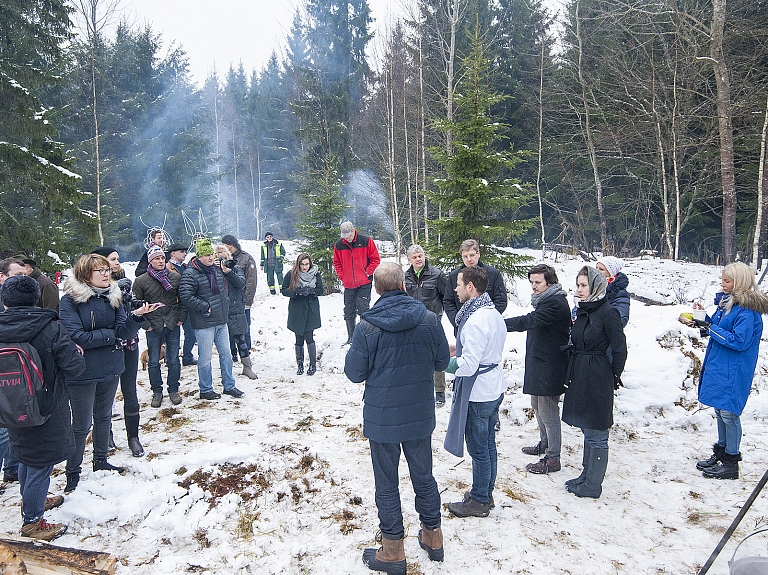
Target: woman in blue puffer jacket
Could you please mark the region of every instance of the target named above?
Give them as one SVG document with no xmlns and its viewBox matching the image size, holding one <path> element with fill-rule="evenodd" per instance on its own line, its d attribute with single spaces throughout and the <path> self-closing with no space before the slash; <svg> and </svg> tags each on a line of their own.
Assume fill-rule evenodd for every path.
<svg viewBox="0 0 768 575">
<path fill-rule="evenodd" d="M 762 314 L 768 313 L 768 297 L 757 289 L 754 272 L 741 261 L 727 265 L 723 270 L 721 283 L 722 291 L 716 295 L 715 302 L 717 309 L 711 317 L 707 316 L 705 324 L 710 334 L 710 339 L 702 366 L 699 381 L 699 402 L 714 408 L 717 420 L 718 440 L 714 445 L 713 455 L 709 459 L 698 462 L 696 466 L 706 478 L 737 479 L 739 475 L 738 463 L 741 459 L 740 444 L 742 433 L 740 417 L 749 395 L 756 366 L 763 327 Z M 697 303 L 694 307 L 701 309 L 701 305 Z"/>
</svg>

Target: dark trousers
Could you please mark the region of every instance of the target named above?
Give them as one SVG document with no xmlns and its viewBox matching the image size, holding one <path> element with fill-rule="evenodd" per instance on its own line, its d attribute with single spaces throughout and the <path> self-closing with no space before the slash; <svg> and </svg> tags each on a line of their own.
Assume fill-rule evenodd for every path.
<svg viewBox="0 0 768 575">
<path fill-rule="evenodd" d="M 252 345 L 251 335 L 250 331 L 251 321 L 251 311 L 249 307 L 245 311 L 247 328 L 245 336 L 248 349 L 250 350 Z"/>
<path fill-rule="evenodd" d="M 192 350 L 196 343 L 195 331 L 191 326 L 190 320 L 188 319 L 183 323 L 184 341 L 182 351 L 182 362 L 189 364 L 190 362 L 194 361 L 194 357 L 192 353 Z"/>
<path fill-rule="evenodd" d="M 440 508 L 441 502 L 437 484 L 432 473 L 431 435 L 420 439 L 399 443 L 380 443 L 369 440 L 375 483 L 375 498 L 382 535 L 388 539 L 400 539 L 405 535 L 399 490 L 399 475 L 398 470 L 401 448 L 409 467 L 409 473 L 415 496 L 415 508 L 419 515 L 420 520 L 428 529 L 440 526 L 441 521 Z"/>
<path fill-rule="evenodd" d="M 242 334 L 234 335 L 230 334 L 230 344 L 233 360 L 239 355 L 240 358 L 250 357 L 250 348 L 247 342 L 246 335 Z"/>
<path fill-rule="evenodd" d="M 137 393 L 137 388 L 136 384 L 137 380 L 138 365 L 140 354 L 137 343 L 135 349 L 124 348 L 124 354 L 125 370 L 120 377 L 120 386 L 123 397 L 124 421 L 127 438 L 138 437 L 139 422 L 140 418 L 139 414 L 140 408 Z"/>
<path fill-rule="evenodd" d="M 369 309 L 370 303 L 372 283 L 356 288 L 344 288 L 344 320 L 354 319 L 356 315 L 360 315 Z"/>
<path fill-rule="evenodd" d="M 93 425 L 93 459 L 107 460 L 109 436 L 111 428 L 111 410 L 120 378 L 93 383 L 68 385 L 75 443 L 75 453 L 66 461 L 66 473 L 81 473 L 81 467 L 84 456 L 84 451 L 88 433 Z"/>
<path fill-rule="evenodd" d="M 163 386 L 160 359 L 161 346 L 165 343 L 166 348 L 165 361 L 168 368 L 167 381 L 168 393 L 178 392 L 181 367 L 179 357 L 180 328 L 178 326 L 172 329 L 165 328 L 161 331 L 155 329 L 146 332 L 148 355 L 148 373 L 152 392 L 162 394 Z"/>
</svg>

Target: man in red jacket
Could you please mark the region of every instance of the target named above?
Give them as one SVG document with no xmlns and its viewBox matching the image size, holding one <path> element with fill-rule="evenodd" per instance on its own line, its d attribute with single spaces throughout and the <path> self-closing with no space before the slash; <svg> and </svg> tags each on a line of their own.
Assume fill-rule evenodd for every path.
<svg viewBox="0 0 768 575">
<path fill-rule="evenodd" d="M 360 315 L 369 309 L 371 292 L 371 281 L 375 270 L 380 262 L 380 257 L 376 246 L 372 238 L 358 234 L 353 224 L 348 221 L 341 224 L 340 229 L 341 238 L 334 246 L 333 262 L 336 273 L 344 287 L 344 317 L 347 326 L 348 338 L 344 345 L 351 344 L 356 322 L 355 316 Z"/>
</svg>

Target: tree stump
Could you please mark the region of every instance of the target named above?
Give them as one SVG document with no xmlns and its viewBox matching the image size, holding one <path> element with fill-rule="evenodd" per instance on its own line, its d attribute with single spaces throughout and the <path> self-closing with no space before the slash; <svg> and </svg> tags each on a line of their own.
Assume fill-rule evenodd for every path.
<svg viewBox="0 0 768 575">
<path fill-rule="evenodd" d="M 114 575 L 117 561 L 115 557 L 107 553 L 94 551 L 60 547 L 43 542 L 24 538 L 0 538 L 0 575 Z"/>
</svg>

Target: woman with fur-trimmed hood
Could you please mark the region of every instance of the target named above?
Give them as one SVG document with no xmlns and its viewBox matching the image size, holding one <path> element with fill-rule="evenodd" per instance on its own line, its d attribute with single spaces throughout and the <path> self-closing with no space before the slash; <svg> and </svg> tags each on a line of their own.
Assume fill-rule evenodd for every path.
<svg viewBox="0 0 768 575">
<path fill-rule="evenodd" d="M 762 314 L 768 313 L 768 297 L 757 289 L 754 272 L 744 263 L 736 262 L 726 266 L 722 271 L 721 292 L 715 296 L 716 310 L 712 317 L 706 317 L 710 339 L 702 365 L 699 382 L 699 402 L 715 409 L 719 439 L 714 446 L 713 456 L 696 464 L 706 478 L 738 479 L 738 463 L 741 459 L 740 444 L 742 433 L 740 417 L 748 398 L 756 366 L 763 327 Z"/>
</svg>

